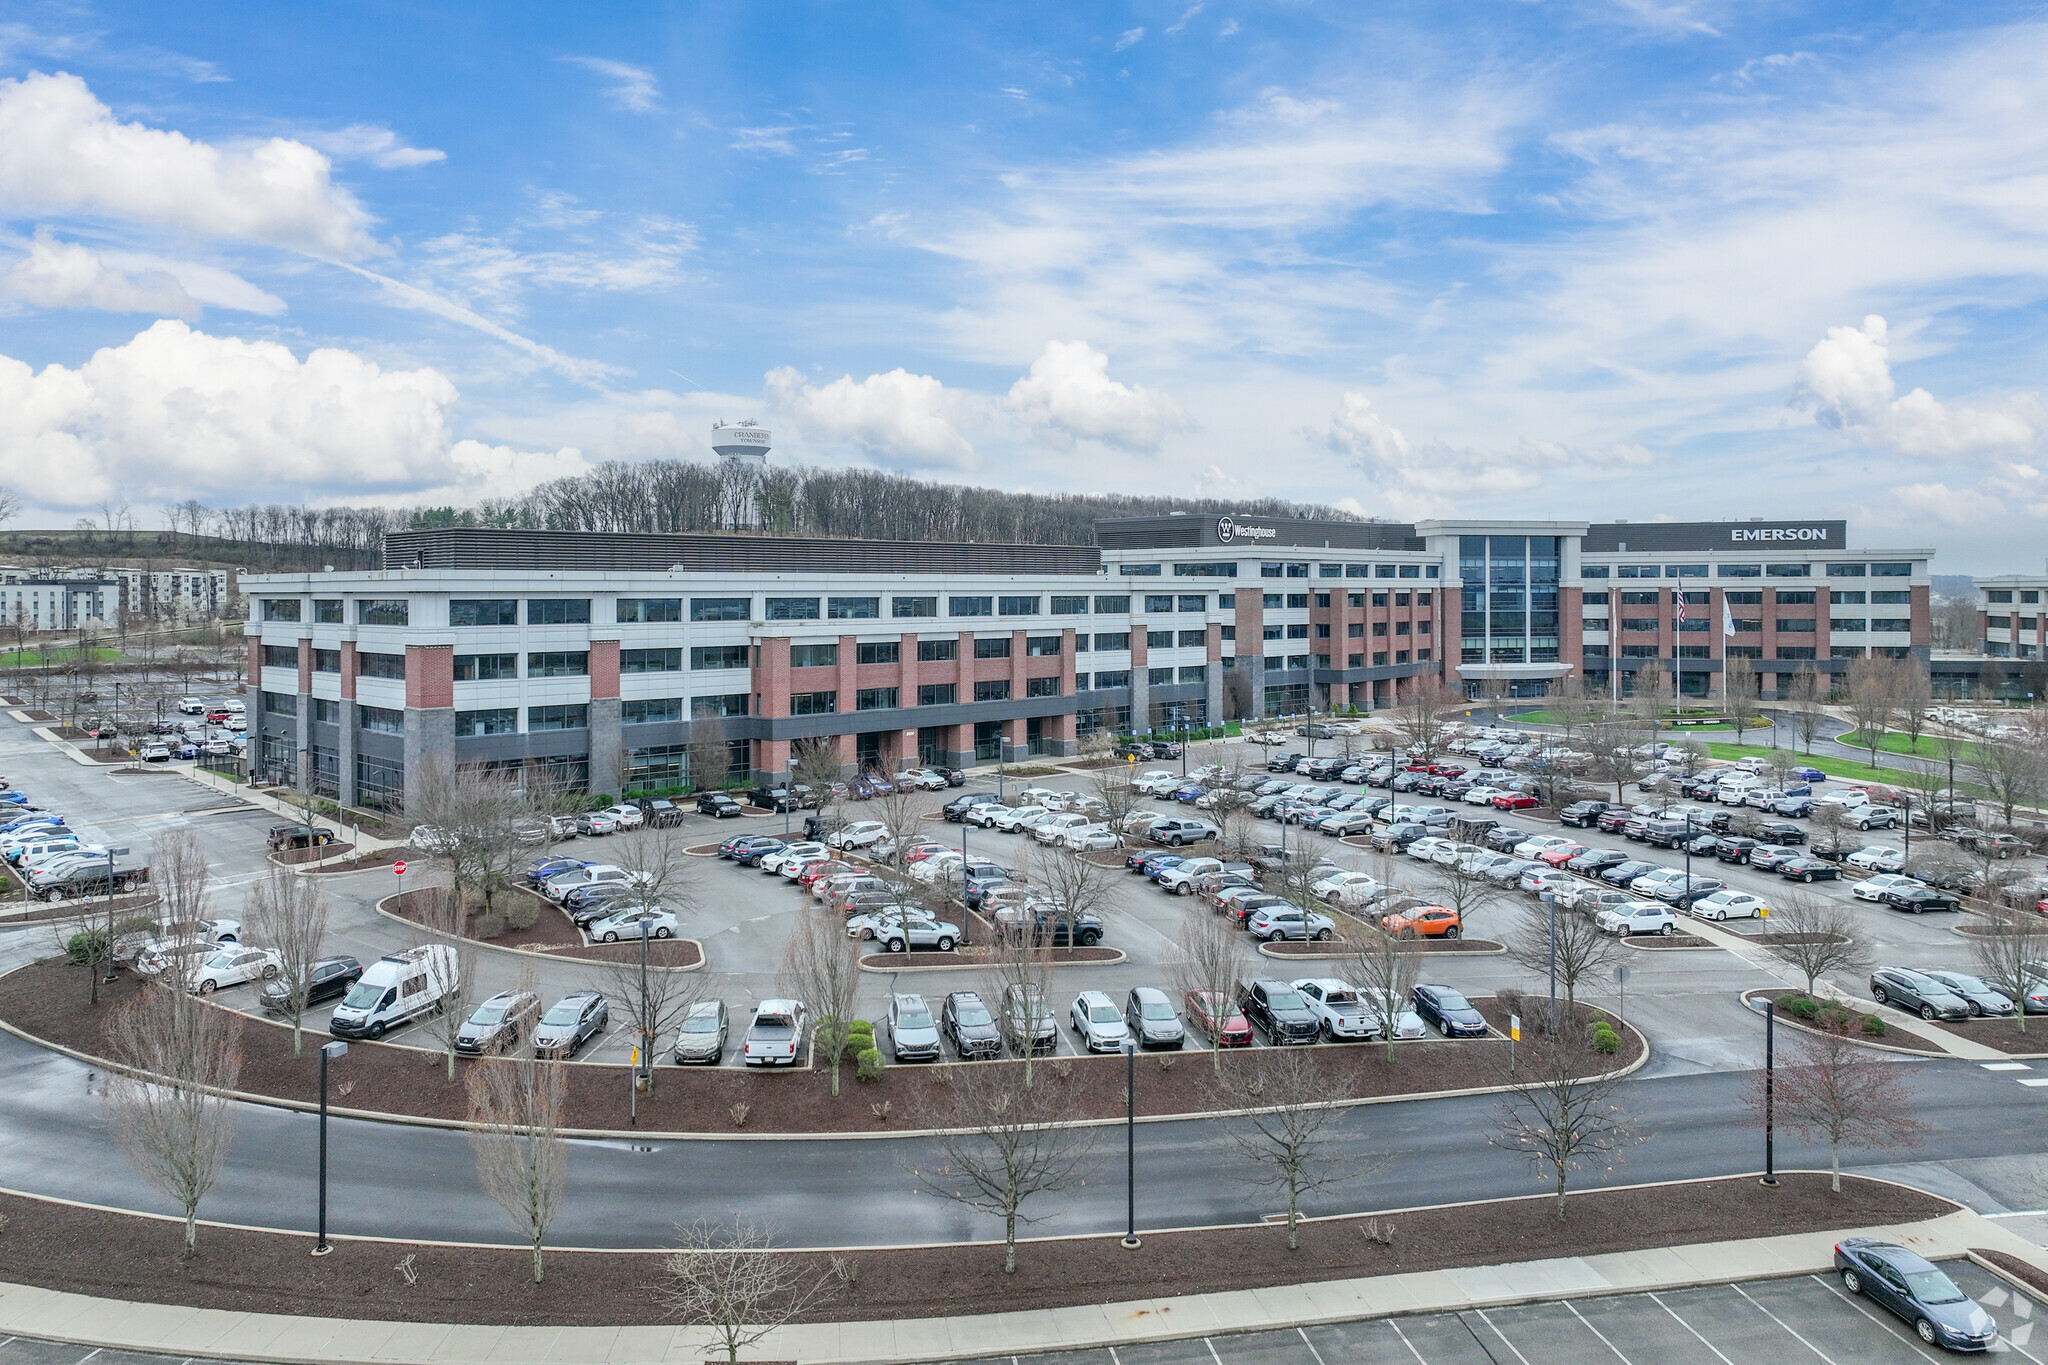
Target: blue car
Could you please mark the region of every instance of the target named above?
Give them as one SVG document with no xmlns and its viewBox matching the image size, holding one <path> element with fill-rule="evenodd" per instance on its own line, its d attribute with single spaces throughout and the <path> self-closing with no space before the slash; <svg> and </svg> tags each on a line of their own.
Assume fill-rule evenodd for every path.
<svg viewBox="0 0 2048 1365">
<path fill-rule="evenodd" d="M 1206 793 L 1206 789 L 1198 785 L 1191 784 L 1178 789 L 1173 796 L 1174 801 L 1191 805 Z"/>
<path fill-rule="evenodd" d="M 1957 1351 L 1986 1351 L 1997 1341 L 1998 1329 L 1994 1320 L 1938 1267 L 1906 1248 L 1867 1238 L 1848 1238 L 1835 1247 L 1834 1262 L 1845 1289 L 1852 1295 L 1866 1295 L 1908 1323 L 1922 1342 Z"/>
<path fill-rule="evenodd" d="M 50 813 L 36 813 L 34 814 L 17 816 L 0 823 L 0 835 L 34 824 L 42 824 L 65 825 L 65 819 L 61 815 Z"/>
<path fill-rule="evenodd" d="M 1185 858 L 1179 855 L 1160 855 L 1147 859 L 1140 867 L 1147 880 L 1156 881 L 1163 872 L 1180 864 Z"/>
<path fill-rule="evenodd" d="M 201 747 L 196 743 L 188 741 L 177 746 L 173 751 L 176 758 L 183 760 L 197 760 L 201 755 Z"/>
<path fill-rule="evenodd" d="M 1817 768 L 1809 766 L 1802 766 L 1790 769 L 1790 775 L 1797 778 L 1810 783 L 1820 783 L 1826 780 L 1828 774 Z"/>
<path fill-rule="evenodd" d="M 10 791 L 0 791 L 0 804 L 27 805 L 27 796 L 19 791 L 8 790 Z"/>
<path fill-rule="evenodd" d="M 525 879 L 530 885 L 537 886 L 558 873 L 576 867 L 592 865 L 583 860 L 567 857 L 553 856 L 538 859 L 528 865 L 523 874 Z"/>
</svg>

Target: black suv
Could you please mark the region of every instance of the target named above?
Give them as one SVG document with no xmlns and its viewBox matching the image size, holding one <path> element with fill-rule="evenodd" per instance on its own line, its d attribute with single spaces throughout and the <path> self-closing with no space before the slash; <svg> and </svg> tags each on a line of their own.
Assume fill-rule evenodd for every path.
<svg viewBox="0 0 2048 1365">
<path fill-rule="evenodd" d="M 953 823 L 962 823 L 969 808 L 980 805 L 997 805 L 1002 804 L 996 794 L 987 792 L 977 792 L 956 797 L 942 807 L 942 813 L 945 820 Z"/>
<path fill-rule="evenodd" d="M 940 1027 L 962 1059 L 993 1058 L 1002 1054 L 1002 1038 L 993 1016 L 976 992 L 956 991 L 947 996 L 942 1007 Z"/>
<path fill-rule="evenodd" d="M 1446 1037 L 1486 1037 L 1489 1031 L 1484 1018 L 1461 993 L 1447 986 L 1431 984 L 1418 984 L 1412 988 L 1411 998 L 1418 1015 L 1437 1027 Z"/>
<path fill-rule="evenodd" d="M 1270 1043 L 1276 1045 L 1316 1043 L 1320 1035 L 1321 1023 L 1299 992 L 1285 982 L 1269 978 L 1238 982 L 1236 995 L 1239 1008 L 1249 1022 L 1265 1033 Z"/>
<path fill-rule="evenodd" d="M 1034 944 L 1056 947 L 1088 947 L 1098 945 L 1104 934 L 1104 924 L 1100 917 L 1088 912 L 1077 916 L 1056 916 L 1047 911 L 1038 911 L 1033 920 L 1032 937 Z"/>
<path fill-rule="evenodd" d="M 1608 803 L 1602 801 L 1591 800 L 1576 802 L 1564 808 L 1558 815 L 1562 824 L 1585 828 L 1591 828 L 1596 822 L 1600 814 L 1609 809 Z"/>
<path fill-rule="evenodd" d="M 717 818 L 739 817 L 744 813 L 741 806 L 730 794 L 720 791 L 708 791 L 697 794 L 695 806 L 698 813 L 711 815 Z"/>
<path fill-rule="evenodd" d="M 335 835 L 331 829 L 300 824 L 274 825 L 268 832 L 268 845 L 271 850 L 294 849 L 323 846 L 333 842 Z"/>
</svg>

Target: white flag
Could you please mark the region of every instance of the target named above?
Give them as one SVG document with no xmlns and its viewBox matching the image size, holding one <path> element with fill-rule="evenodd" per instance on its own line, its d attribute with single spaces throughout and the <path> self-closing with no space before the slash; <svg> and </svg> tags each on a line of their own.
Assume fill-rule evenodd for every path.
<svg viewBox="0 0 2048 1365">
<path fill-rule="evenodd" d="M 1724 599 L 1723 610 L 1723 631 L 1724 637 L 1732 637 L 1736 632 L 1732 614 L 1726 601 Z"/>
</svg>

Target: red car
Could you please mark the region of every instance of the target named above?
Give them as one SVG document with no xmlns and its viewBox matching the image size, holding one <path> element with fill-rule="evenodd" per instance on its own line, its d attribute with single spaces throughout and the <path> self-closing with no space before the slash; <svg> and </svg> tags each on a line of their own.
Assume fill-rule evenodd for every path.
<svg viewBox="0 0 2048 1365">
<path fill-rule="evenodd" d="M 1513 811 L 1538 807 L 1542 804 L 1536 797 L 1527 793 L 1516 792 L 1503 794 L 1493 798 L 1491 803 L 1495 808 L 1505 811 Z"/>
<path fill-rule="evenodd" d="M 856 870 L 852 864 L 833 860 L 808 865 L 799 875 L 798 882 L 801 886 L 808 889 L 818 881 L 842 873 Z"/>
<path fill-rule="evenodd" d="M 933 839 L 926 842 L 914 842 L 906 853 L 905 860 L 907 865 L 921 862 L 947 849 L 948 845 Z M 921 840 L 927 836 L 919 836 Z"/>
<path fill-rule="evenodd" d="M 1435 775 L 1445 777 L 1458 777 L 1464 775 L 1468 770 L 1463 765 L 1451 763 L 1439 763 L 1430 766 L 1427 771 Z"/>
<path fill-rule="evenodd" d="M 1188 991 L 1183 998 L 1188 1021 L 1208 1034 L 1219 1048 L 1252 1046 L 1252 1032 L 1248 1020 L 1227 996 L 1217 991 Z"/>
<path fill-rule="evenodd" d="M 1573 844 L 1560 848 L 1552 849 L 1538 855 L 1538 860 L 1554 868 L 1561 868 L 1573 858 L 1590 851 L 1587 845 Z"/>
</svg>

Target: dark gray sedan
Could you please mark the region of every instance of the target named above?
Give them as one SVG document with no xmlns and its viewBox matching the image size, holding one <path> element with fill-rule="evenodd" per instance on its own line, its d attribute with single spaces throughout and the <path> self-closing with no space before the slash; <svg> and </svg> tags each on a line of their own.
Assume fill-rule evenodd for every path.
<svg viewBox="0 0 2048 1365">
<path fill-rule="evenodd" d="M 1943 970 L 1939 971 L 1925 971 L 1921 974 L 1946 986 L 1969 1005 L 1973 1016 L 2010 1016 L 2015 1011 L 2012 1000 L 1979 978 L 1961 973 Z"/>
<path fill-rule="evenodd" d="M 1987 1351 L 1998 1338 L 1997 1323 L 1938 1267 L 1908 1249 L 1867 1238 L 1848 1238 L 1835 1246 L 1834 1263 L 1848 1293 L 1866 1295 L 1910 1324 L 1922 1342 L 1960 1351 Z"/>
<path fill-rule="evenodd" d="M 1873 999 L 1880 1005 L 1891 1005 L 1918 1015 L 1925 1020 L 1968 1018 L 1972 1012 L 1970 1005 L 1942 982 L 1930 976 L 1904 968 L 1880 967 L 1869 977 Z"/>
</svg>

